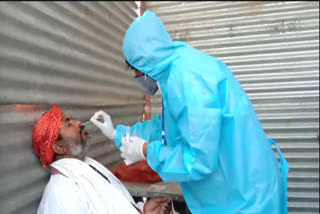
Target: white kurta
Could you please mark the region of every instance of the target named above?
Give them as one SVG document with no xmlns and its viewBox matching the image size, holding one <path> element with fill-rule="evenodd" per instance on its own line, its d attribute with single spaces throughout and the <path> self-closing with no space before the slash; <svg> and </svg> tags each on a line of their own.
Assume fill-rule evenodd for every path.
<svg viewBox="0 0 320 214">
<path fill-rule="evenodd" d="M 122 183 L 105 167 L 96 161 L 86 156 L 85 161 L 68 158 L 63 159 L 53 162 L 50 166 L 54 167 L 64 175 L 56 174 L 51 175 L 50 179 L 46 187 L 38 209 L 38 214 L 76 214 L 103 213 L 116 214 L 114 213 L 138 214 L 138 212 L 131 203 L 136 205 L 132 197 Z M 110 183 L 98 173 L 91 168 L 88 164 L 96 168 L 101 173 L 109 179 Z M 138 207 L 144 206 L 140 203 Z"/>
</svg>

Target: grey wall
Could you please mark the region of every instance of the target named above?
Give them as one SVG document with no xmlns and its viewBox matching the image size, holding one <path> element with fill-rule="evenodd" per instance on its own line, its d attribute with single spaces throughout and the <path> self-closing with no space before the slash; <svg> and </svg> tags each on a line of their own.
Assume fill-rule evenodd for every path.
<svg viewBox="0 0 320 214">
<path fill-rule="evenodd" d="M 57 104 L 61 106 L 65 113 L 85 121 L 89 119 L 93 113 L 99 110 L 103 110 L 111 115 L 115 125 L 119 123 L 131 124 L 142 118 L 144 98 L 133 78 L 133 74 L 127 70 L 122 54 L 122 40 L 127 29 L 136 16 L 137 5 L 133 2 L 0 2 L 0 150 L 0 213 L 4 214 L 15 213 L 36 213 L 43 191 L 49 177 L 48 172 L 42 168 L 39 159 L 33 151 L 31 135 L 32 125 L 43 113 L 49 109 L 51 104 Z M 88 125 L 87 130 L 91 133 L 89 155 L 108 167 L 112 167 L 119 163 L 121 159 L 118 151 L 113 143 L 109 141 L 92 125 Z"/>
<path fill-rule="evenodd" d="M 295 1 L 248 1 L 174 2 L 156 2 L 146 1 L 146 8 L 154 11 L 163 21 L 174 40 L 182 40 L 198 49 L 223 60 L 238 79 L 249 96 L 268 136 L 276 140 L 291 167 L 288 180 L 289 210 L 290 214 L 314 214 L 319 213 L 319 144 L 317 138 L 317 134 L 319 130 L 319 2 Z M 159 92 L 152 100 L 152 115 L 161 113 L 161 95 Z"/>
</svg>

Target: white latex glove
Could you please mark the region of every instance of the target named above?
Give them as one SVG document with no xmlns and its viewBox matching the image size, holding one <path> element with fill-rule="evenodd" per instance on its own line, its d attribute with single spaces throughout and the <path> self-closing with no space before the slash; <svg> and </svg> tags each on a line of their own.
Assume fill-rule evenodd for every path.
<svg viewBox="0 0 320 214">
<path fill-rule="evenodd" d="M 105 136 L 113 140 L 115 139 L 115 135 L 116 131 L 115 130 L 110 116 L 103 111 L 102 110 L 97 112 L 90 118 L 90 120 L 91 122 L 98 127 Z M 103 122 L 98 121 L 98 118 L 101 117 L 103 118 Z"/>
<path fill-rule="evenodd" d="M 141 138 L 134 136 L 133 136 L 129 138 L 129 142 L 125 136 L 122 140 L 122 145 L 120 148 L 121 153 L 121 157 L 124 158 L 124 161 L 126 165 L 129 165 L 142 160 L 145 160 L 145 156 L 143 154 L 143 146 L 147 141 Z"/>
</svg>

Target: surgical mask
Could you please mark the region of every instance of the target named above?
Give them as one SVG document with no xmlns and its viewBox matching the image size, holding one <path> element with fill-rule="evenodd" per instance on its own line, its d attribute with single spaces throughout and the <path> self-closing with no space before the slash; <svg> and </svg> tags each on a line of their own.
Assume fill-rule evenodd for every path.
<svg viewBox="0 0 320 214">
<path fill-rule="evenodd" d="M 146 75 L 143 76 L 135 77 L 137 81 L 139 84 L 141 90 L 145 93 L 151 96 L 155 95 L 159 88 L 158 87 L 157 82 L 148 76 Z"/>
</svg>

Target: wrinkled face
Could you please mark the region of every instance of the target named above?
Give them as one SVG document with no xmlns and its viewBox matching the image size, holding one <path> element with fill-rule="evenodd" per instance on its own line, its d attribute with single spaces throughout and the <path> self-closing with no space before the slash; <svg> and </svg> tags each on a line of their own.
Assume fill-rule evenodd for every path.
<svg viewBox="0 0 320 214">
<path fill-rule="evenodd" d="M 80 144 L 87 139 L 87 133 L 85 130 L 84 126 L 81 126 L 81 121 L 79 120 L 74 120 L 70 117 L 66 116 L 68 115 L 63 114 L 62 121 L 63 119 L 63 123 L 62 128 L 60 132 L 61 137 L 64 139 L 66 139 L 66 138 L 74 140 L 77 144 Z"/>
<path fill-rule="evenodd" d="M 71 157 L 78 158 L 82 159 L 86 154 L 88 147 L 86 141 L 88 134 L 86 131 L 84 126 L 81 126 L 81 121 L 77 120 L 73 120 L 72 118 L 67 116 L 64 113 L 62 119 L 63 120 L 63 124 L 60 132 L 60 136 L 59 138 L 63 141 L 67 148 L 67 152 L 65 152 L 71 156 Z"/>
</svg>

